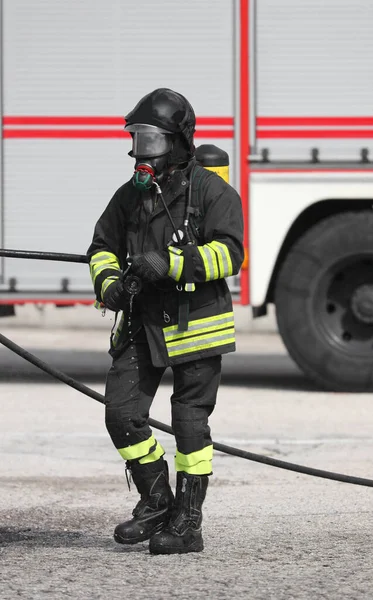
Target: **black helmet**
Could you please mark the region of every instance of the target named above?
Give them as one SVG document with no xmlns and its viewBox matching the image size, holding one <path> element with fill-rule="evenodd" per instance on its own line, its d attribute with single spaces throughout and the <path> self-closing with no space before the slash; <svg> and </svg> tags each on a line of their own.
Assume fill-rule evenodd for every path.
<svg viewBox="0 0 373 600">
<path fill-rule="evenodd" d="M 141 99 L 132 111 L 125 116 L 126 126 L 137 124 L 145 124 L 155 126 L 174 134 L 175 142 L 172 157 L 175 164 L 188 160 L 193 156 L 195 148 L 193 142 L 193 137 L 195 129 L 195 114 L 191 105 L 184 96 L 167 88 L 159 88 L 148 94 Z M 181 144 L 176 143 L 180 140 Z"/>
</svg>

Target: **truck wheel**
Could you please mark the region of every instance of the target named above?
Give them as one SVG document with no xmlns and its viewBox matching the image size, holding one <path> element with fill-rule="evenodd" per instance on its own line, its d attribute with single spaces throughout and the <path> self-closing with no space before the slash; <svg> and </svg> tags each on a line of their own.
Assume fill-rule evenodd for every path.
<svg viewBox="0 0 373 600">
<path fill-rule="evenodd" d="M 290 355 L 304 372 L 322 388 L 337 391 L 373 391 L 373 212 L 363 211 L 342 213 L 325 219 L 308 230 L 295 244 L 285 259 L 278 275 L 275 292 L 275 303 L 279 331 Z"/>
</svg>

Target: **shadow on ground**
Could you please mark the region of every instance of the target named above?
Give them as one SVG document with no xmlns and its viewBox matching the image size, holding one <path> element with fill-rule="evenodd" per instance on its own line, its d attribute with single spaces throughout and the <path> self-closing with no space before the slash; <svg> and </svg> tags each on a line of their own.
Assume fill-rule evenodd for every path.
<svg viewBox="0 0 373 600">
<path fill-rule="evenodd" d="M 0 527 L 0 548 L 8 548 L 12 547 L 23 548 L 31 548 L 34 550 L 41 547 L 44 548 L 101 548 L 110 551 L 122 551 L 123 553 L 123 547 L 115 544 L 111 537 L 96 535 L 87 535 L 87 532 L 66 530 L 45 530 L 29 528 Z M 125 552 L 142 552 L 144 549 L 143 543 L 136 546 L 128 546 L 124 547 Z"/>
<path fill-rule="evenodd" d="M 302 373 L 287 355 L 277 354 L 246 354 L 237 352 L 223 357 L 223 364 L 222 385 L 235 385 L 253 388 L 316 391 L 315 387 Z M 40 359 L 81 382 L 104 383 L 111 360 L 107 353 L 98 351 L 44 350 L 29 350 Z M 0 350 L 0 383 L 25 382 L 50 383 L 52 378 L 31 364 L 4 348 Z M 172 373 L 169 368 L 165 374 L 163 382 L 169 384 L 172 380 Z"/>
</svg>

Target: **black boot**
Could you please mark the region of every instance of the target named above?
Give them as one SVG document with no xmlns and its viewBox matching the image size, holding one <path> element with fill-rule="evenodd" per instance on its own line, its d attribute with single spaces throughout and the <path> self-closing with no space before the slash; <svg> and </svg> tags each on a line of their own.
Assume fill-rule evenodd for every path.
<svg viewBox="0 0 373 600">
<path fill-rule="evenodd" d="M 163 529 L 169 520 L 174 499 L 169 483 L 168 466 L 166 461 L 162 458 L 154 462 L 145 464 L 141 464 L 137 461 L 131 461 L 131 464 L 127 463 L 132 475 L 132 479 L 136 486 L 141 498 L 132 513 L 133 518 L 117 526 L 114 533 L 114 538 L 116 542 L 123 544 L 133 544 L 147 540 L 153 535 Z"/>
<path fill-rule="evenodd" d="M 203 550 L 202 527 L 202 505 L 205 498 L 208 485 L 208 475 L 193 475 L 183 472 L 178 472 L 175 502 L 170 521 L 163 531 L 154 535 L 150 540 L 149 551 L 153 554 L 169 554 L 178 553 L 199 552 Z"/>
</svg>

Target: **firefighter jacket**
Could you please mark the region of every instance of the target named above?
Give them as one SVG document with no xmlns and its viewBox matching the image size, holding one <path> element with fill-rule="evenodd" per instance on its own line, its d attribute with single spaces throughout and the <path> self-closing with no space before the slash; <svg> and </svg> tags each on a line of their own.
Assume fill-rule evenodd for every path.
<svg viewBox="0 0 373 600">
<path fill-rule="evenodd" d="M 174 171 L 162 188 L 164 199 L 176 226 L 183 234 L 183 242 L 192 238 L 193 243 L 177 245 L 174 231 L 164 207 L 154 190 L 147 195 L 136 190 L 131 180 L 118 189 L 96 224 L 93 240 L 87 252 L 90 262 L 90 270 L 98 303 L 102 302 L 105 289 L 127 269 L 127 257 L 152 250 L 165 250 L 169 252 L 170 266 L 167 278 L 156 284 L 144 283 L 141 293 L 134 297 L 131 316 L 120 312 L 112 332 L 110 353 L 115 358 L 139 329 L 144 328 L 154 367 L 164 367 L 236 350 L 231 296 L 225 278 L 237 274 L 243 261 L 243 217 L 240 197 L 234 189 L 216 174 L 207 170 L 191 161 L 186 169 Z M 189 236 L 184 235 L 184 225 L 188 194 L 191 199 Z M 179 318 L 181 306 L 187 306 L 187 330 L 180 330 Z"/>
</svg>

